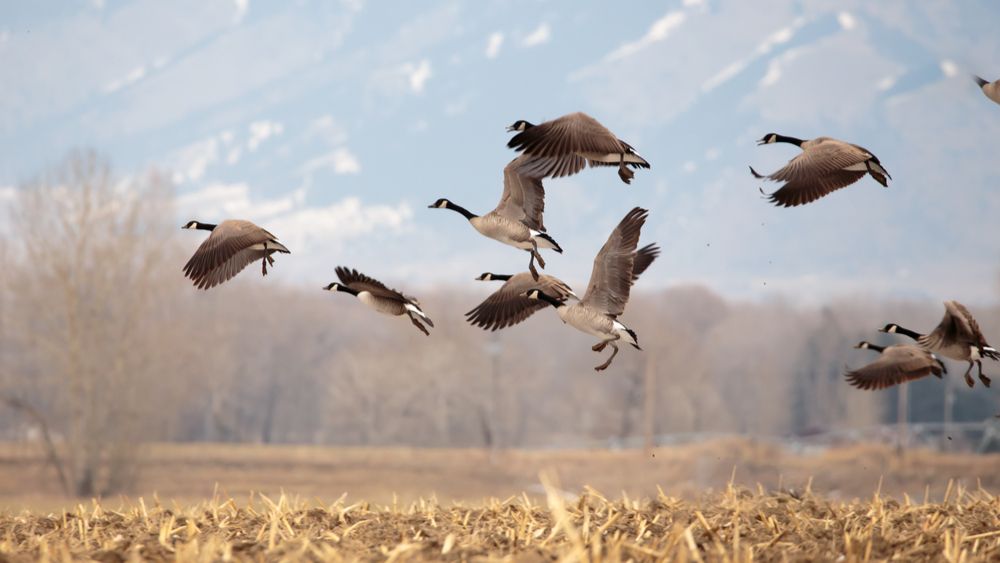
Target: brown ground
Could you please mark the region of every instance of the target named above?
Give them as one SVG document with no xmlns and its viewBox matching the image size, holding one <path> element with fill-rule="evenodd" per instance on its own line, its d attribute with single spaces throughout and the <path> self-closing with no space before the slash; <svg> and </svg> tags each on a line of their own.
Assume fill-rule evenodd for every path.
<svg viewBox="0 0 1000 563">
<path fill-rule="evenodd" d="M 624 491 L 632 498 L 652 498 L 660 487 L 667 494 L 690 499 L 725 488 L 735 470 L 735 484 L 753 488 L 760 482 L 766 490 L 802 488 L 812 478 L 812 489 L 830 499 L 869 498 L 882 481 L 881 491 L 899 498 L 905 492 L 920 500 L 929 488 L 930 498 L 939 500 L 950 479 L 973 489 L 980 484 L 988 491 L 1000 491 L 1000 455 L 943 454 L 916 449 L 899 458 L 889 445 L 859 445 L 840 447 L 812 455 L 792 453 L 778 446 L 739 439 L 725 439 L 654 450 L 650 455 L 639 451 L 510 451 L 491 456 L 482 450 L 444 450 L 393 448 L 351 448 L 199 444 L 191 445 L 168 444 L 149 446 L 137 485 L 129 494 L 130 498 L 158 496 L 191 504 L 213 496 L 215 490 L 243 500 L 251 490 L 274 496 L 284 493 L 329 502 L 346 493 L 348 502 L 358 498 L 380 503 L 435 497 L 444 503 L 453 500 L 479 501 L 488 497 L 505 498 L 523 493 L 540 495 L 539 474 L 544 470 L 557 477 L 567 491 L 577 491 L 586 486 L 617 495 Z M 0 445 L 0 510 L 16 511 L 26 507 L 44 511 L 74 505 L 80 500 L 61 497 L 53 474 L 34 445 Z"/>
</svg>

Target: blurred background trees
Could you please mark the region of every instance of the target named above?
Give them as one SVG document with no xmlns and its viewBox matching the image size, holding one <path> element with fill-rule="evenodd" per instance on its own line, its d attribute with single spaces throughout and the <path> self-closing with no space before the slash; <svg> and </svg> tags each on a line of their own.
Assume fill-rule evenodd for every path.
<svg viewBox="0 0 1000 563">
<path fill-rule="evenodd" d="M 543 310 L 521 326 L 490 334 L 464 324 L 463 315 L 496 286 L 476 283 L 460 287 L 412 288 L 437 324 L 429 338 L 405 323 L 375 315 L 357 302 L 318 290 L 327 280 L 301 280 L 302 284 L 285 288 L 249 270 L 228 284 L 207 292 L 195 290 L 182 276 L 181 267 L 201 238 L 181 237 L 169 182 L 155 172 L 127 178 L 116 178 L 105 158 L 80 151 L 18 189 L 0 245 L 0 430 L 4 439 L 34 442 L 48 449 L 57 477 L 69 493 L 92 495 L 126 489 L 133 478 L 144 441 L 178 441 L 492 447 L 642 446 L 642 436 L 708 433 L 791 436 L 862 428 L 895 420 L 896 390 L 866 394 L 843 383 L 844 368 L 870 362 L 874 355 L 850 348 L 859 340 L 893 341 L 875 330 L 889 320 L 920 328 L 935 326 L 941 315 L 940 300 L 881 303 L 862 298 L 832 302 L 820 307 L 795 307 L 778 300 L 756 303 L 729 301 L 702 287 L 688 286 L 655 291 L 637 287 L 625 319 L 638 333 L 645 351 L 624 350 L 608 373 L 591 370 L 604 357 L 590 351 L 591 339 L 563 327 L 553 311 Z M 941 421 L 944 410 L 944 383 L 930 379 L 910 384 L 910 421 Z M 993 416 L 996 402 L 989 391 L 955 385 L 955 420 L 982 420 Z M 972 306 L 987 336 L 1000 341 L 1000 309 Z"/>
</svg>

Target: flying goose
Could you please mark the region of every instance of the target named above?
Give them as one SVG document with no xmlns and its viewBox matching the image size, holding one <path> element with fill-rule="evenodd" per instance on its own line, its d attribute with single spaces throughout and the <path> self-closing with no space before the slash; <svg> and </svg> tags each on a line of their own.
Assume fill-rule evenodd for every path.
<svg viewBox="0 0 1000 563">
<path fill-rule="evenodd" d="M 949 359 L 968 362 L 969 366 L 964 375 L 967 386 L 974 387 L 974 381 L 971 376 L 972 367 L 977 364 L 979 378 L 986 387 L 990 387 L 991 379 L 982 373 L 982 359 L 987 358 L 1000 362 L 1000 353 L 986 342 L 977 322 L 965 306 L 954 300 L 944 301 L 945 314 L 936 328 L 928 334 L 923 335 L 894 323 L 887 324 L 880 332 L 902 334 L 915 340 L 918 345 Z"/>
<path fill-rule="evenodd" d="M 992 82 L 988 82 L 980 77 L 973 75 L 973 78 L 980 87 L 986 97 L 996 103 L 1000 104 L 1000 80 Z"/>
<path fill-rule="evenodd" d="M 594 368 L 597 372 L 607 368 L 619 351 L 616 341 L 621 339 L 639 350 L 636 333 L 616 319 L 624 312 L 635 277 L 636 248 L 642 227 L 648 215 L 647 210 L 636 207 L 627 214 L 613 231 L 595 258 L 588 288 L 582 300 L 570 305 L 536 287 L 528 290 L 521 295 L 553 306 L 562 320 L 580 331 L 602 339 L 591 349 L 600 353 L 609 343 L 613 349 L 611 356 L 602 364 Z M 655 253 L 650 255 L 650 261 L 655 258 Z"/>
<path fill-rule="evenodd" d="M 500 202 L 494 210 L 482 216 L 478 216 L 442 197 L 427 207 L 453 210 L 463 215 L 478 232 L 487 237 L 530 253 L 529 270 L 534 278 L 538 279 L 538 273 L 534 266 L 535 259 L 542 268 L 546 265 L 538 250 L 540 248 L 550 248 L 561 254 L 562 249 L 554 239 L 546 233 L 543 222 L 544 202 L 544 190 L 540 177 L 528 175 L 524 172 L 523 166 L 532 162 L 534 158 L 522 155 L 512 160 L 504 169 L 504 188 Z"/>
<path fill-rule="evenodd" d="M 931 374 L 939 378 L 947 371 L 942 362 L 928 350 L 914 345 L 895 345 L 883 347 L 862 340 L 855 348 L 873 350 L 881 353 L 879 358 L 864 367 L 846 373 L 845 377 L 850 384 L 864 390 L 878 390 L 909 381 L 919 379 Z"/>
<path fill-rule="evenodd" d="M 183 269 L 185 276 L 191 279 L 196 287 L 207 290 L 232 278 L 254 261 L 262 259 L 262 275 L 267 276 L 267 266 L 274 263 L 272 256 L 275 252 L 290 253 L 288 249 L 278 241 L 274 235 L 249 221 L 243 220 L 225 220 L 217 225 L 191 220 L 181 228 L 211 231 L 210 235 L 197 249 Z"/>
<path fill-rule="evenodd" d="M 382 283 L 356 270 L 338 266 L 335 271 L 340 281 L 328 284 L 323 290 L 342 292 L 355 296 L 363 303 L 378 312 L 389 315 L 396 316 L 408 315 L 413 325 L 429 337 L 429 331 L 422 325 L 420 320 L 433 328 L 433 322 L 422 310 L 417 300 L 398 291 L 387 287 Z"/>
<path fill-rule="evenodd" d="M 487 330 L 493 331 L 515 325 L 525 320 L 537 311 L 545 307 L 547 303 L 521 295 L 530 289 L 537 288 L 547 295 L 564 302 L 570 298 L 580 299 L 568 285 L 554 276 L 542 275 L 537 281 L 533 281 L 528 271 L 513 275 L 503 275 L 486 272 L 475 279 L 482 281 L 504 281 L 503 286 L 466 314 L 469 323 Z M 636 252 L 633 269 L 634 282 L 659 254 L 660 250 L 654 243 L 646 246 Z"/>
<path fill-rule="evenodd" d="M 635 173 L 628 168 L 650 168 L 649 163 L 635 152 L 632 146 L 616 137 L 613 133 L 588 114 L 576 112 L 536 125 L 524 120 L 518 120 L 507 128 L 508 132 L 519 132 L 507 142 L 509 147 L 525 154 L 543 158 L 532 162 L 532 173 L 544 177 L 558 177 L 576 174 L 588 163 L 592 166 L 618 166 L 618 173 L 623 182 L 629 185 Z"/>
<path fill-rule="evenodd" d="M 791 207 L 806 204 L 854 183 L 869 174 L 884 187 L 888 187 L 887 179 L 892 179 L 876 156 L 862 147 L 827 137 L 803 140 L 770 132 L 758 141 L 758 145 L 782 142 L 798 145 L 803 150 L 784 167 L 769 175 L 760 175 L 751 165 L 750 170 L 754 177 L 785 183 L 781 188 L 768 195 L 768 199 L 778 206 Z"/>
</svg>

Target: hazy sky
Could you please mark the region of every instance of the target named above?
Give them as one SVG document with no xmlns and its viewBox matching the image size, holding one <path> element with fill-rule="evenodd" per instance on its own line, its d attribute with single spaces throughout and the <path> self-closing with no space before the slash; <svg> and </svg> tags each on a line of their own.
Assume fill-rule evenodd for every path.
<svg viewBox="0 0 1000 563">
<path fill-rule="evenodd" d="M 642 279 L 643 288 L 700 282 L 731 296 L 764 300 L 778 293 L 808 303 L 847 293 L 985 302 L 997 299 L 1000 258 L 1000 108 L 983 97 L 968 75 L 1000 78 L 999 4 L 994 2 L 681 0 L 629 4 L 626 12 L 609 9 L 609 3 L 570 1 L 412 2 L 104 1 L 5 2 L 0 9 L 0 199 L 10 201 L 14 187 L 77 146 L 93 147 L 108 155 L 123 175 L 155 166 L 171 171 L 180 195 L 178 226 L 188 219 L 248 218 L 275 232 L 295 253 L 280 260 L 269 282 L 318 286 L 330 280 L 335 264 L 346 264 L 411 287 L 443 282 L 466 285 L 482 271 L 523 271 L 528 255 L 479 236 L 455 213 L 425 208 L 442 195 L 481 214 L 496 206 L 502 187 L 502 168 L 512 157 L 504 127 L 519 118 L 539 121 L 577 110 L 587 111 L 637 148 L 654 166 L 625 187 L 612 169 L 587 170 L 573 178 L 547 181 L 547 227 L 567 252 L 548 256 L 549 271 L 583 287 L 595 253 L 615 223 L 635 204 L 652 210 L 642 241 L 659 241 L 665 254 Z M 775 209 L 762 199 L 746 165 L 768 173 L 799 152 L 790 145 L 756 147 L 754 141 L 770 131 L 807 138 L 826 134 L 863 145 L 878 155 L 894 179 L 886 190 L 868 178 L 802 209 Z M 177 231 L 193 250 L 203 237 Z"/>
</svg>

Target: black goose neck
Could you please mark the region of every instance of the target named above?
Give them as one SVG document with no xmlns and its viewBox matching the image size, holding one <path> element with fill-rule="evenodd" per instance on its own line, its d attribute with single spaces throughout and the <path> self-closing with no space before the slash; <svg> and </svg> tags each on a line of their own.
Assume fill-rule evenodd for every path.
<svg viewBox="0 0 1000 563">
<path fill-rule="evenodd" d="M 800 147 L 803 144 L 804 140 L 793 137 L 777 134 L 776 133 L 774 142 L 779 142 L 793 144 Z"/>
<path fill-rule="evenodd" d="M 446 208 L 454 211 L 459 213 L 464 216 L 468 221 L 478 216 L 463 207 L 448 201 Z"/>
<path fill-rule="evenodd" d="M 346 293 L 350 295 L 357 296 L 360 292 L 347 286 L 340 284 L 342 285 L 337 285 L 336 289 L 338 292 L 342 292 Z"/>
<path fill-rule="evenodd" d="M 216 224 L 200 223 L 196 224 L 196 229 L 201 230 L 213 231 L 217 226 Z"/>
<path fill-rule="evenodd" d="M 506 274 L 507 275 L 497 274 L 491 274 L 490 280 L 501 281 L 507 281 L 511 279 L 512 275 Z"/>
<path fill-rule="evenodd" d="M 868 343 L 866 348 L 880 353 L 884 351 L 886 347 Z"/>
<path fill-rule="evenodd" d="M 907 328 L 896 325 L 895 333 L 904 335 L 913 339 L 916 340 L 920 339 L 923 335 Z"/>
</svg>

